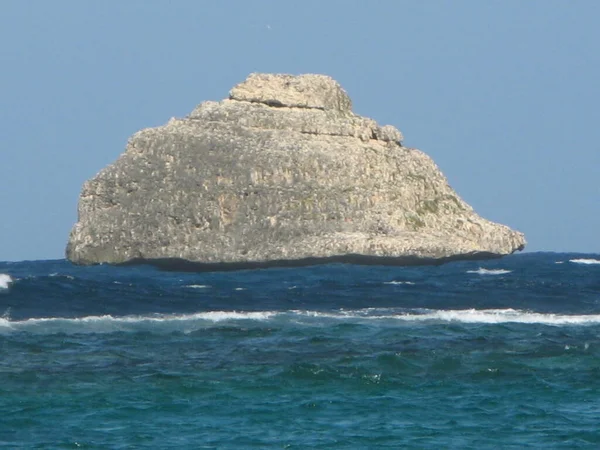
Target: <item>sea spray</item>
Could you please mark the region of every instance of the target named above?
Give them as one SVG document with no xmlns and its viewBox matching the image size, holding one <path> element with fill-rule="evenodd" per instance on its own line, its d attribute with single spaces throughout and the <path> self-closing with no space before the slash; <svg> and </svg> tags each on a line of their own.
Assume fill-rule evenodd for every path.
<svg viewBox="0 0 600 450">
<path fill-rule="evenodd" d="M 0 273 L 0 289 L 8 289 L 10 284 L 14 281 L 12 277 L 8 274 Z"/>
</svg>

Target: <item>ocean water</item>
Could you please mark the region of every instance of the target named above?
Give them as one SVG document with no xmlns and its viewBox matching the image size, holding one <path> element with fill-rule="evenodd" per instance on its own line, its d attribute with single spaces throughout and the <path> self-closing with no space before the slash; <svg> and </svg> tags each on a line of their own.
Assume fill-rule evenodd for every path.
<svg viewBox="0 0 600 450">
<path fill-rule="evenodd" d="M 0 448 L 266 449 L 365 449 L 600 448 L 600 255 L 528 253 L 491 261 L 458 262 L 436 267 L 401 267 L 336 265 L 213 273 L 162 272 L 150 267 L 76 267 L 65 261 L 0 262 Z"/>
</svg>

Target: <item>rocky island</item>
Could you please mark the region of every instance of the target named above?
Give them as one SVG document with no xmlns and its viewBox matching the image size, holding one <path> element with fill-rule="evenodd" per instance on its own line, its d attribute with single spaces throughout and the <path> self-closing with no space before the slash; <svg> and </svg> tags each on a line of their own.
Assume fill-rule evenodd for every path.
<svg viewBox="0 0 600 450">
<path fill-rule="evenodd" d="M 71 232 L 65 254 L 74 264 L 120 263 L 150 263 L 177 269 L 226 269 L 338 262 L 396 264 L 430 264 L 455 260 L 499 257 L 525 248 L 524 234 L 482 218 L 456 194 L 433 161 L 421 151 L 402 146 L 403 135 L 392 125 L 380 126 L 373 120 L 353 114 L 349 96 L 334 79 L 323 75 L 252 74 L 230 91 L 228 100 L 203 102 L 185 118 L 173 118 L 163 126 L 141 130 L 132 136 L 120 158 L 84 184 L 79 200 L 78 219 Z"/>
</svg>

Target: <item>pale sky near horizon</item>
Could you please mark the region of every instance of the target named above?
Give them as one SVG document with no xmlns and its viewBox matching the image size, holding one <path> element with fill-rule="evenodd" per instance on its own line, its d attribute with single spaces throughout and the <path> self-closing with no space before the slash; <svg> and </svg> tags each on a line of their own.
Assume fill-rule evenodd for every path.
<svg viewBox="0 0 600 450">
<path fill-rule="evenodd" d="M 480 215 L 526 233 L 529 251 L 564 251 L 600 253 L 600 185 L 597 174 L 600 166 L 598 110 L 600 106 L 600 2 L 592 0 L 566 1 L 477 0 L 381 1 L 322 0 L 286 1 L 212 1 L 184 0 L 158 1 L 2 0 L 0 6 L 0 261 L 63 258 L 69 231 L 76 220 L 77 200 L 82 184 L 122 154 L 128 137 L 139 129 L 164 124 L 171 116 L 184 117 L 201 101 L 227 98 L 229 89 L 252 72 L 324 73 L 338 80 L 352 98 L 355 112 L 401 129 L 407 146 L 420 148 L 434 159 L 455 189 Z"/>
</svg>

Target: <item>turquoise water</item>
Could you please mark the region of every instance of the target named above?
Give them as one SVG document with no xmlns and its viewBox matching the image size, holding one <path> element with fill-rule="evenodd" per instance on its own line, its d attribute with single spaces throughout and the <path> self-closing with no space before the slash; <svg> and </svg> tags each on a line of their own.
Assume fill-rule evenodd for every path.
<svg viewBox="0 0 600 450">
<path fill-rule="evenodd" d="M 333 449 L 391 448 L 598 448 L 600 444 L 600 255 L 522 254 L 495 261 L 453 263 L 438 267 L 325 266 L 216 273 L 169 273 L 146 267 L 75 267 L 64 261 L 0 263 L 0 429 L 0 446 L 7 448 L 202 448 L 207 449 L 310 448 Z"/>
</svg>

